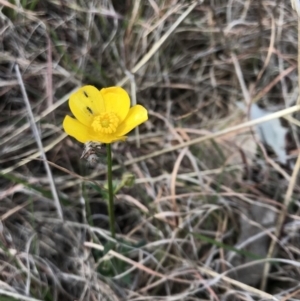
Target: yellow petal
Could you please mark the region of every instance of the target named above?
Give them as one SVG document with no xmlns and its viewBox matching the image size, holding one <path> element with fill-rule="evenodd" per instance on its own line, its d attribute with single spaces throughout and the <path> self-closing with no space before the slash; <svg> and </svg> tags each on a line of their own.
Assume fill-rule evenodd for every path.
<svg viewBox="0 0 300 301">
<path fill-rule="evenodd" d="M 105 111 L 105 107 L 104 102 L 102 95 L 98 89 L 92 86 L 84 86 L 71 95 L 69 101 L 69 105 L 72 112 L 75 117 L 84 125 L 89 126 L 91 123 L 94 115 Z"/>
<path fill-rule="evenodd" d="M 65 132 L 69 135 L 73 137 L 80 142 L 84 143 L 92 140 L 89 134 L 88 128 L 77 120 L 69 116 L 66 116 L 63 122 L 63 127 Z"/>
<path fill-rule="evenodd" d="M 146 109 L 142 106 L 140 105 L 136 105 L 131 108 L 130 109 L 127 115 L 125 120 L 120 124 L 115 134 L 113 135 L 119 136 L 123 136 L 125 135 L 137 126 L 149 119 L 148 118 L 148 113 Z"/>
<path fill-rule="evenodd" d="M 82 143 L 85 143 L 89 141 L 94 141 L 102 143 L 111 143 L 120 140 L 124 140 L 127 138 L 125 137 L 118 137 L 114 135 L 110 135 L 98 133 L 94 133 L 91 129 L 82 124 L 77 120 L 69 116 L 66 116 L 63 122 L 63 127 L 65 132 L 69 135 L 73 137 L 77 140 Z"/>
<path fill-rule="evenodd" d="M 104 88 L 100 90 L 101 93 L 104 99 L 105 104 L 105 108 L 107 112 L 112 112 L 116 113 L 119 118 L 120 122 L 121 123 L 126 117 L 129 111 L 130 105 L 130 99 L 128 94 L 123 88 L 119 87 L 110 87 L 108 88 Z"/>
<path fill-rule="evenodd" d="M 92 134 L 90 131 L 90 141 L 94 141 L 102 143 L 111 143 L 120 140 L 124 140 L 128 137 L 121 136 L 123 137 L 119 137 L 114 134 L 109 134 L 97 133 L 93 132 Z"/>
</svg>

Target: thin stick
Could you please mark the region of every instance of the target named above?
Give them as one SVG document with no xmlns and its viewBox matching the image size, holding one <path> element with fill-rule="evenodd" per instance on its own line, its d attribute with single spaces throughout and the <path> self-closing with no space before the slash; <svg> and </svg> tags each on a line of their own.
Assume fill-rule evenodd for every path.
<svg viewBox="0 0 300 301">
<path fill-rule="evenodd" d="M 0 295 L 3 296 L 7 296 L 8 298 L 7 298 L 9 301 L 9 296 L 11 298 L 17 299 L 15 300 L 32 301 L 42 301 L 41 299 L 31 298 L 33 297 L 24 296 L 24 292 L 23 294 L 20 294 L 16 292 L 7 291 L 0 288 Z M 3 300 L 5 297 L 2 299 Z"/>
<path fill-rule="evenodd" d="M 37 144 L 44 164 L 49 181 L 50 186 L 52 194 L 54 200 L 58 215 L 60 219 L 63 219 L 63 214 L 58 195 L 56 189 L 54 181 L 50 167 L 48 163 L 46 155 L 43 146 L 37 127 L 35 122 L 33 113 L 31 109 L 30 103 L 26 92 L 22 77 L 20 73 L 19 67 L 16 63 L 15 68 L 15 69 L 17 77 L 21 90 L 23 97 L 28 113 L 29 117 L 29 121 Z"/>
<path fill-rule="evenodd" d="M 300 154 L 299 154 L 293 171 L 285 197 L 283 205 L 284 205 L 278 219 L 275 232 L 268 251 L 267 258 L 267 259 L 273 257 L 273 253 L 276 245 L 277 239 L 280 235 L 281 230 L 283 226 L 284 221 L 286 217 L 289 205 L 292 198 L 293 191 L 296 184 L 297 178 L 298 173 L 300 169 Z M 269 261 L 265 263 L 261 285 L 261 290 L 265 291 L 268 276 L 270 268 L 270 261 Z"/>
<path fill-rule="evenodd" d="M 205 267 L 199 267 L 198 265 L 197 270 L 198 268 L 199 272 L 209 275 L 213 277 L 218 277 L 224 281 L 231 285 L 237 286 L 239 288 L 249 292 L 254 295 L 258 296 L 267 300 L 278 300 L 278 298 L 256 288 L 255 288 L 231 278 L 223 274 L 220 274 Z"/>
<path fill-rule="evenodd" d="M 143 161 L 147 159 L 151 158 L 173 151 L 189 146 L 193 145 L 225 135 L 231 133 L 247 128 L 278 118 L 291 114 L 295 112 L 300 111 L 300 105 L 296 105 L 282 110 L 262 117 L 257 119 L 248 121 L 238 125 L 204 136 L 187 141 L 176 145 L 171 147 L 152 152 L 150 154 L 135 158 L 132 159 L 125 162 L 124 163 L 125 166 L 131 165 L 135 163 Z M 116 165 L 114 168 L 117 169 Z"/>
</svg>

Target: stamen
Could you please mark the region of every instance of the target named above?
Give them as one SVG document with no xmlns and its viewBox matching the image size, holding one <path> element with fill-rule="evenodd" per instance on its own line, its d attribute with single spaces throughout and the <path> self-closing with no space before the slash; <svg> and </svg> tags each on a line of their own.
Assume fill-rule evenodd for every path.
<svg viewBox="0 0 300 301">
<path fill-rule="evenodd" d="M 115 133 L 119 124 L 119 120 L 118 116 L 115 113 L 111 112 L 104 112 L 106 113 L 101 113 L 93 118 L 92 127 L 93 128 L 95 132 L 97 132 L 105 134 L 111 134 Z"/>
</svg>

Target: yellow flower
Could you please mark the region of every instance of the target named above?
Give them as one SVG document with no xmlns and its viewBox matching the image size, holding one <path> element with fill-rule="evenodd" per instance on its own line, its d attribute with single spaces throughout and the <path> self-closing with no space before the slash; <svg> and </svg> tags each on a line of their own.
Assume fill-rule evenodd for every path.
<svg viewBox="0 0 300 301">
<path fill-rule="evenodd" d="M 63 127 L 66 133 L 83 143 L 90 141 L 105 143 L 109 143 L 120 140 L 124 140 L 128 137 L 124 136 L 137 126 L 144 122 L 148 119 L 148 114 L 146 109 L 140 105 L 136 105 L 130 108 L 130 98 L 126 91 L 120 87 L 114 87 L 104 88 L 100 90 L 92 86 L 84 86 L 70 96 L 69 105 L 72 112 L 76 119 L 66 116 L 63 122 Z"/>
</svg>

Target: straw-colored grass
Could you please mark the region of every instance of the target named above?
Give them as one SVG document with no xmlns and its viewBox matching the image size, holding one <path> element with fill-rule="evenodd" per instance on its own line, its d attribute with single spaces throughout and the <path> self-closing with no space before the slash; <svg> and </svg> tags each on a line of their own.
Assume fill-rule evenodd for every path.
<svg viewBox="0 0 300 301">
<path fill-rule="evenodd" d="M 217 301 L 248 300 L 300 300 L 300 238 L 299 141 L 298 62 L 298 17 L 288 1 L 212 0 L 197 1 L 175 0 L 120 1 L 110 0 L 17 0 L 12 1 L 0 0 L 0 138 L 0 300 L 92 301 L 97 300 L 213 300 Z M 109 232 L 106 199 L 105 147 L 99 153 L 99 161 L 93 167 L 80 158 L 84 147 L 62 131 L 62 120 L 66 114 L 70 114 L 67 102 L 71 93 L 84 84 L 92 84 L 99 88 L 121 84 L 131 95 L 132 102 L 140 103 L 149 110 L 149 120 L 130 134 L 127 142 L 113 143 L 114 178 L 117 191 L 115 202 L 117 238 L 113 240 Z M 278 118 L 288 133 L 285 138 L 286 162 L 280 162 L 276 154 L 260 137 L 256 127 Z M 251 119 L 251 108 L 254 104 L 271 113 L 257 119 Z"/>
</svg>

